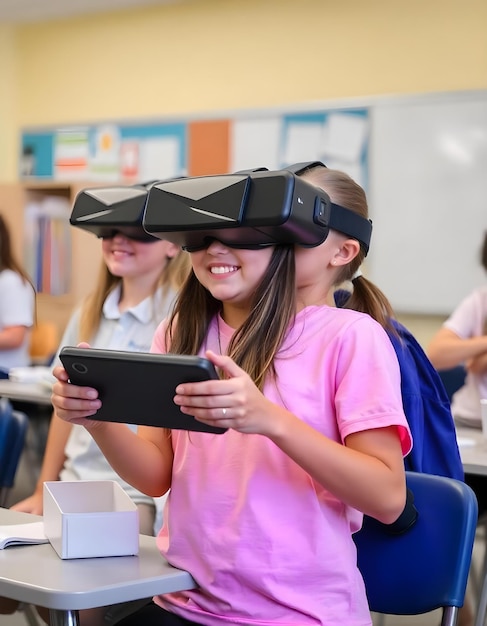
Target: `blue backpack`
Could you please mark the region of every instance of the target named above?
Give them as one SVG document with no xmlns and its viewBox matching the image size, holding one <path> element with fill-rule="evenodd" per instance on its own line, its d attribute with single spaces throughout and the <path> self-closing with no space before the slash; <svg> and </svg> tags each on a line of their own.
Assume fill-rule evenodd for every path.
<svg viewBox="0 0 487 626">
<path fill-rule="evenodd" d="M 440 475 L 461 480 L 465 478 L 457 442 L 455 426 L 450 406 L 450 400 L 438 373 L 429 360 L 422 348 L 411 333 L 396 320 L 391 320 L 399 336 L 388 333 L 397 355 L 401 373 L 401 387 L 404 411 L 410 427 L 413 438 L 413 448 L 405 460 L 406 470 Z"/>
</svg>

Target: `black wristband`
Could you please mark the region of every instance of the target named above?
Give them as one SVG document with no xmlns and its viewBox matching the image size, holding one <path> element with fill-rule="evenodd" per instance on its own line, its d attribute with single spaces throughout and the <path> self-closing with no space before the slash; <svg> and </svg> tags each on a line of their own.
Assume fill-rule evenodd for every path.
<svg viewBox="0 0 487 626">
<path fill-rule="evenodd" d="M 391 524 L 382 524 L 387 533 L 394 535 L 399 535 L 408 531 L 415 523 L 419 514 L 414 504 L 414 493 L 407 487 L 406 503 L 402 512 L 395 522 Z"/>
</svg>

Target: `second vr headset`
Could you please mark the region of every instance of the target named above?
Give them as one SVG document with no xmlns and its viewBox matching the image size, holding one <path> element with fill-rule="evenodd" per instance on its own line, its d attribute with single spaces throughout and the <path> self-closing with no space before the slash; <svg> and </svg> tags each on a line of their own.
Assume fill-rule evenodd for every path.
<svg viewBox="0 0 487 626">
<path fill-rule="evenodd" d="M 230 246 L 243 248 L 285 244 L 294 244 L 306 247 L 315 247 L 325 240 L 331 228 L 358 240 L 367 255 L 372 229 L 371 221 L 331 201 L 326 193 L 298 176 L 304 169 L 324 164 L 313 162 L 297 164 L 278 171 L 259 170 L 243 171 L 230 174 L 173 179 L 132 187 L 95 188 L 80 192 L 76 198 L 70 221 L 74 225 L 91 231 L 100 236 L 116 223 L 127 227 L 138 228 L 148 236 L 168 240 L 190 251 L 205 248 L 214 238 Z"/>
<path fill-rule="evenodd" d="M 70 224 L 93 233 L 99 238 L 110 237 L 119 232 L 134 240 L 145 242 L 156 241 L 158 238 L 151 235 L 144 229 L 142 224 L 148 190 L 152 182 L 131 186 L 118 186 L 93 188 L 81 190 L 76 196 L 70 218 Z"/>
</svg>

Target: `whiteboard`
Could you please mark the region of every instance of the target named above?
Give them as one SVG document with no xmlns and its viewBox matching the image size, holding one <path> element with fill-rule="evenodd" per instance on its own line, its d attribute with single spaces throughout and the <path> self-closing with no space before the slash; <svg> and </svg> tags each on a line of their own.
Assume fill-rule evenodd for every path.
<svg viewBox="0 0 487 626">
<path fill-rule="evenodd" d="M 376 102 L 370 109 L 371 123 L 369 154 L 369 195 L 370 213 L 374 224 L 370 254 L 366 262 L 367 276 L 385 292 L 397 313 L 449 314 L 472 289 L 485 283 L 486 276 L 479 259 L 484 233 L 487 229 L 487 92 L 456 93 Z"/>
</svg>

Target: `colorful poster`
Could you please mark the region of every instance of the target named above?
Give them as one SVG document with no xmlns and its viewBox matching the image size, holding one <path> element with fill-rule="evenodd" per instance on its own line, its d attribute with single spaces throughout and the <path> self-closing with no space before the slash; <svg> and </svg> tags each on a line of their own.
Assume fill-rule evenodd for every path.
<svg viewBox="0 0 487 626">
<path fill-rule="evenodd" d="M 89 129 L 85 127 L 80 128 L 70 128 L 57 130 L 54 134 L 54 150 L 53 154 L 54 162 L 54 179 L 71 181 L 74 180 L 88 180 L 88 173 L 90 156 L 89 147 Z"/>
</svg>

